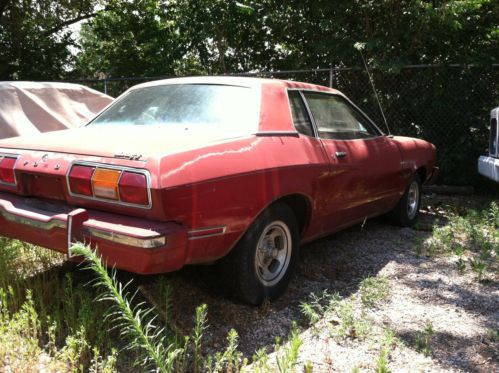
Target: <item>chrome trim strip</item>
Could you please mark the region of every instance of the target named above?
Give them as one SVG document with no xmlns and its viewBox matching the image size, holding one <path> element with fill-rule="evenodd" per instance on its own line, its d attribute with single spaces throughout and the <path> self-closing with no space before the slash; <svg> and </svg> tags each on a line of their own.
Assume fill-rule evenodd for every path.
<svg viewBox="0 0 499 373">
<path fill-rule="evenodd" d="M 253 135 L 260 136 L 286 136 L 299 137 L 299 132 L 295 131 L 261 131 L 257 132 Z"/>
<path fill-rule="evenodd" d="M 0 180 L 0 185 L 11 186 L 9 187 L 16 186 L 17 186 L 17 179 L 16 172 L 15 172 L 18 161 L 20 157 L 20 155 L 18 154 L 4 153 L 0 153 L 0 158 L 15 158 L 16 160 L 13 167 L 14 173 L 14 183 L 9 183 L 1 181 Z"/>
<path fill-rule="evenodd" d="M 71 197 L 84 199 L 86 200 L 103 202 L 118 205 L 136 208 L 147 209 L 152 209 L 151 181 L 151 177 L 149 171 L 145 169 L 136 168 L 124 166 L 119 166 L 102 163 L 86 161 L 77 161 L 79 160 L 71 162 L 66 173 L 66 183 L 68 190 L 68 192 Z M 123 171 L 127 171 L 142 174 L 146 177 L 147 188 L 148 198 L 148 205 L 141 205 L 112 200 L 91 196 L 86 196 L 73 193 L 70 188 L 69 181 L 69 175 L 73 166 L 80 165 L 104 168 Z M 93 190 L 93 183 L 92 186 L 92 193 L 94 193 Z"/>
<path fill-rule="evenodd" d="M 159 236 L 152 238 L 140 238 L 128 236 L 123 234 L 117 233 L 110 231 L 103 230 L 96 228 L 87 227 L 83 228 L 83 234 L 84 234 L 109 241 L 115 242 L 120 244 L 148 249 L 151 249 L 167 245 L 166 244 L 166 236 Z"/>
<path fill-rule="evenodd" d="M 66 228 L 66 223 L 62 221 L 58 220 L 53 220 L 46 222 L 37 220 L 19 215 L 9 212 L 4 209 L 0 209 L 0 214 L 5 220 L 16 223 L 21 224 L 40 229 L 45 230 L 50 230 L 54 228 Z"/>
<path fill-rule="evenodd" d="M 187 232 L 188 238 L 188 240 L 195 240 L 218 236 L 225 234 L 227 226 L 214 226 L 216 227 L 211 227 L 196 229 Z M 218 232 L 212 233 L 202 234 L 204 232 L 213 232 L 211 231 L 216 231 Z M 202 235 L 192 236 L 190 235 L 196 234 L 200 233 Z M 222 230 L 219 232 L 216 230 Z"/>
<path fill-rule="evenodd" d="M 320 139 L 318 128 L 316 124 L 315 119 L 313 115 L 308 102 L 305 97 L 303 92 L 300 90 L 299 92 L 301 99 L 305 106 L 310 122 L 311 123 L 315 138 Z M 288 101 L 289 103 L 289 98 Z"/>
</svg>

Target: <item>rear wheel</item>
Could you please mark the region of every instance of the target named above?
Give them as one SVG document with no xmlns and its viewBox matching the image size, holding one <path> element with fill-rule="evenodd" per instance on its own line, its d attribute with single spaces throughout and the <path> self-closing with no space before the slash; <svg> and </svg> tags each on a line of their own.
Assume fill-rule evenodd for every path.
<svg viewBox="0 0 499 373">
<path fill-rule="evenodd" d="M 299 227 L 292 209 L 285 204 L 277 203 L 271 206 L 260 215 L 226 258 L 222 261 L 223 269 L 226 274 L 226 280 L 235 296 L 247 303 L 255 305 L 261 304 L 265 298 L 273 300 L 282 294 L 286 289 L 297 261 L 299 245 Z"/>
<path fill-rule="evenodd" d="M 421 197 L 421 180 L 419 174 L 414 174 L 411 178 L 408 187 L 395 208 L 392 211 L 390 215 L 395 224 L 405 227 L 412 226 L 417 220 L 419 213 Z"/>
</svg>

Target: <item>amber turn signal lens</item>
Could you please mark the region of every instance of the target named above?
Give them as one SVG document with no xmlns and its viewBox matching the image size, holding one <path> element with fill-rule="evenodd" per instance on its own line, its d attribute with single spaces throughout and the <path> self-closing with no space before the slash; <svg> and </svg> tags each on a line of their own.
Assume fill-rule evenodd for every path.
<svg viewBox="0 0 499 373">
<path fill-rule="evenodd" d="M 16 184 L 15 176 L 14 172 L 14 168 L 17 158 L 11 157 L 0 157 L 0 181 L 4 183 L 12 184 Z"/>
<path fill-rule="evenodd" d="M 118 192 L 118 182 L 120 178 L 121 171 L 112 169 L 97 168 L 92 178 L 93 189 L 95 197 L 107 199 L 117 200 L 119 199 Z"/>
</svg>

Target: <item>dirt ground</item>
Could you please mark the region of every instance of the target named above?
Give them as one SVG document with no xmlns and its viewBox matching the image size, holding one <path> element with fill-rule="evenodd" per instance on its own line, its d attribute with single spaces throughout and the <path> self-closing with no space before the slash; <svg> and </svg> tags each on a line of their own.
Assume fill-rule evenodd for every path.
<svg viewBox="0 0 499 373">
<path fill-rule="evenodd" d="M 479 206 L 486 201 L 477 197 L 448 197 L 428 195 L 423 198 L 423 211 L 418 229 L 394 227 L 381 218 L 368 221 L 364 227 L 356 226 L 301 248 L 301 258 L 297 273 L 284 296 L 278 300 L 256 308 L 236 303 L 223 293 L 220 278 L 213 267 L 189 267 L 166 276 L 173 288 L 173 320 L 186 333 L 192 328 L 195 307 L 202 303 L 207 303 L 209 327 L 205 337 L 206 353 L 224 349 L 227 332 L 233 327 L 239 334 L 239 349 L 250 359 L 255 352 L 263 347 L 271 354 L 276 337 L 286 338 L 290 334 L 292 322 L 297 321 L 302 341 L 299 359 L 300 366 L 308 362 L 312 363 L 314 372 L 345 371 L 372 371 L 376 369 L 376 360 L 380 353 L 381 330 L 392 329 L 398 342 L 390 347 L 387 367 L 392 371 L 499 372 L 499 342 L 487 333 L 499 330 L 499 277 L 497 273 L 487 282 L 479 283 L 471 273 L 460 274 L 456 268 L 455 258 L 448 256 L 428 257 L 418 255 L 417 245 L 431 234 L 431 227 L 436 221 L 445 222 L 445 210 L 440 206 L 453 205 L 462 208 Z M 338 339 L 333 337 L 325 324 L 318 323 L 315 328 L 310 326 L 300 310 L 300 303 L 310 301 L 310 294 L 326 290 L 330 293 L 338 292 L 342 297 L 349 297 L 359 292 L 360 281 L 369 276 L 383 276 L 389 281 L 390 297 L 381 305 L 368 310 L 367 316 L 372 322 L 372 336 L 363 340 L 355 338 Z M 426 356 L 414 348 L 414 341 L 429 322 L 433 326 L 434 333 L 429 344 L 430 352 Z"/>
</svg>

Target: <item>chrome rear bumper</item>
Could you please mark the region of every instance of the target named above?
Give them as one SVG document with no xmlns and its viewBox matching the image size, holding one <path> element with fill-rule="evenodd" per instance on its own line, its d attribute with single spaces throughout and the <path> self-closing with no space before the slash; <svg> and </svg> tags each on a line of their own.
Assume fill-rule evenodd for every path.
<svg viewBox="0 0 499 373">
<path fill-rule="evenodd" d="M 31 228 L 45 232 L 57 229 L 67 231 L 68 246 L 75 241 L 94 238 L 132 247 L 147 249 L 152 249 L 167 246 L 167 241 L 165 233 L 150 226 L 146 227 L 143 220 L 124 217 L 116 224 L 116 218 L 108 219 L 113 215 L 99 212 L 92 212 L 79 208 L 73 209 L 68 206 L 42 202 L 32 199 L 19 197 L 4 193 L 0 193 L 0 217 L 7 222 L 15 224 L 19 232 L 18 236 L 22 239 L 22 227 Z M 0 226 L 0 235 L 2 231 Z"/>
</svg>

